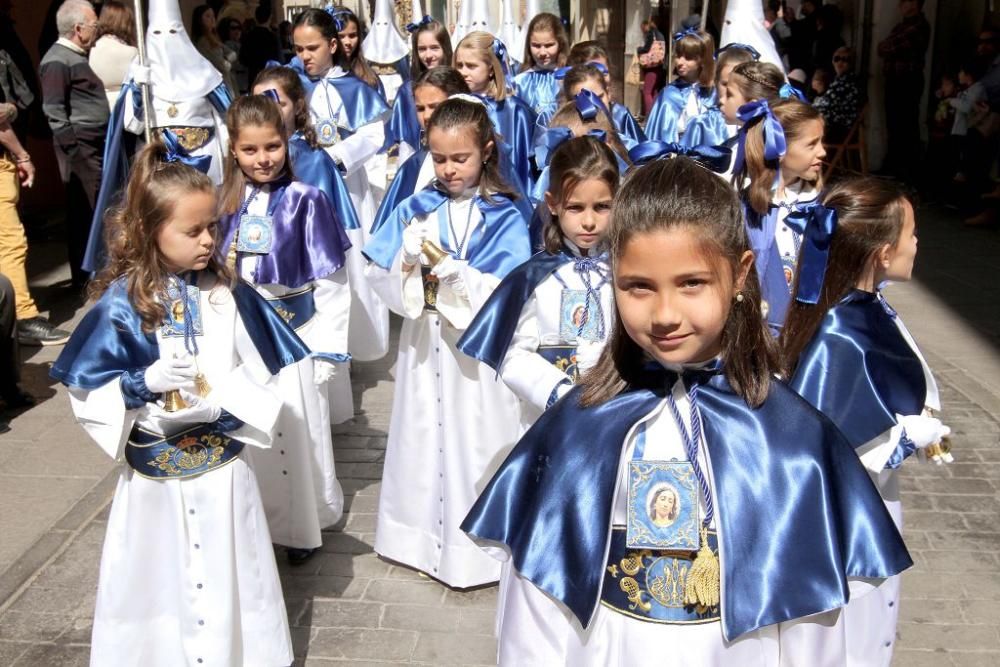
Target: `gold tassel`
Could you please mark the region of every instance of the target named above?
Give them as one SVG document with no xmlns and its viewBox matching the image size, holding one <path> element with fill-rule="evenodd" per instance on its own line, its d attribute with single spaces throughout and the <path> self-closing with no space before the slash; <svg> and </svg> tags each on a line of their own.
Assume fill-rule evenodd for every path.
<svg viewBox="0 0 1000 667">
<path fill-rule="evenodd" d="M 702 525 L 701 532 L 701 547 L 688 572 L 685 589 L 685 604 L 694 605 L 698 613 L 704 613 L 710 609 L 718 606 L 720 602 L 720 565 L 717 557 L 709 545 L 706 528 Z"/>
<path fill-rule="evenodd" d="M 235 271 L 238 257 L 237 251 L 237 247 L 239 232 L 237 231 L 228 250 L 226 258 L 226 266 L 230 269 Z"/>
<path fill-rule="evenodd" d="M 212 390 L 210 385 L 205 377 L 202 373 L 198 372 L 196 375 L 194 380 L 196 392 L 200 397 L 207 397 Z"/>
</svg>

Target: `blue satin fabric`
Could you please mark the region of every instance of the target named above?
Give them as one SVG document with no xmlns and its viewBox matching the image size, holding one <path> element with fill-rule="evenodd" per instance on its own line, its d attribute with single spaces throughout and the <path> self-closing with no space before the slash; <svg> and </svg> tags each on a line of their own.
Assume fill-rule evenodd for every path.
<svg viewBox="0 0 1000 667">
<path fill-rule="evenodd" d="M 648 139 L 669 142 L 676 142 L 680 140 L 677 123 L 686 105 L 689 93 L 692 86 L 696 87 L 699 109 L 702 114 L 717 104 L 715 87 L 703 87 L 692 84 L 680 79 L 675 79 L 663 89 L 654 102 L 646 121 L 645 129 Z M 689 123 L 694 119 L 688 118 Z"/>
<path fill-rule="evenodd" d="M 717 60 L 720 54 L 731 49 L 737 49 L 745 51 L 750 54 L 750 55 L 755 62 L 760 60 L 761 55 L 757 49 L 750 45 L 736 42 L 730 42 L 717 50 L 715 54 Z"/>
<path fill-rule="evenodd" d="M 815 336 L 802 353 L 790 383 L 792 388 L 834 422 L 855 448 L 862 445 L 896 425 L 896 415 L 920 415 L 926 402 L 927 386 L 921 362 L 875 294 L 854 289 L 825 314 Z"/>
<path fill-rule="evenodd" d="M 397 207 L 407 198 L 415 194 L 416 182 L 422 167 L 428 155 L 426 148 L 421 147 L 400 165 L 380 204 L 370 231 L 374 235 L 392 216 Z"/>
<path fill-rule="evenodd" d="M 337 216 L 345 229 L 360 229 L 360 223 L 348 190 L 340 171 L 331 157 L 322 148 L 312 148 L 301 134 L 297 133 L 288 140 L 289 157 L 295 177 L 303 183 L 313 186 L 325 195 L 333 206 Z"/>
<path fill-rule="evenodd" d="M 69 386 L 89 390 L 97 389 L 127 372 L 146 368 L 160 358 L 156 334 L 143 332 L 140 316 L 130 304 L 124 279 L 120 278 L 113 283 L 80 322 L 50 370 L 51 377 Z M 269 372 L 276 374 L 284 367 L 307 357 L 310 350 L 256 291 L 243 281 L 237 281 L 232 292 L 240 318 Z"/>
<path fill-rule="evenodd" d="M 351 246 L 343 226 L 339 222 L 329 200 L 317 189 L 304 183 L 294 181 L 288 184 L 272 216 L 273 232 L 272 247 L 268 253 L 260 255 L 254 274 L 254 284 L 277 284 L 293 289 L 334 273 L 344 265 L 346 252 Z M 223 216 L 220 220 L 220 238 L 224 239 L 217 252 L 223 262 L 239 227 L 239 212 Z M 276 190 L 272 197 L 279 196 Z"/>
<path fill-rule="evenodd" d="M 764 157 L 766 161 L 778 161 L 786 153 L 786 139 L 782 125 L 771 109 L 767 100 L 761 99 L 742 105 L 738 111 L 738 117 L 743 123 L 739 133 L 739 140 L 737 156 L 734 168 L 734 175 L 742 172 L 744 163 L 745 145 L 747 133 L 755 119 L 763 118 Z"/>
<path fill-rule="evenodd" d="M 511 170 L 517 174 L 520 184 L 525 192 L 529 192 L 533 182 L 532 164 L 533 154 L 533 142 L 535 130 L 535 114 L 526 103 L 516 96 L 509 96 L 502 101 L 498 101 L 490 97 L 479 96 L 484 102 L 495 129 L 504 143 L 511 147 Z"/>
<path fill-rule="evenodd" d="M 212 156 L 208 155 L 196 156 L 191 156 L 180 144 L 175 134 L 168 129 L 164 129 L 161 134 L 166 150 L 164 157 L 165 162 L 179 162 L 207 174 L 211 164 Z"/>
<path fill-rule="evenodd" d="M 611 115 L 615 126 L 619 134 L 620 139 L 627 150 L 631 150 L 634 146 L 647 140 L 646 134 L 625 105 L 612 103 L 611 108 Z"/>
<path fill-rule="evenodd" d="M 555 75 L 555 70 L 532 68 L 515 76 L 513 81 L 517 96 L 527 104 L 537 116 L 545 114 L 550 116 L 555 113 L 558 106 L 557 102 L 560 90 L 560 84 Z"/>
<path fill-rule="evenodd" d="M 492 293 L 457 343 L 457 349 L 489 366 L 498 372 L 515 333 L 523 309 L 537 286 L 562 265 L 573 261 L 573 257 L 564 249 L 556 254 L 540 251 L 508 274 Z"/>
<path fill-rule="evenodd" d="M 331 85 L 335 87 L 342 101 L 343 110 L 341 120 L 345 124 L 340 128 L 342 138 L 346 138 L 344 132 L 345 127 L 352 133 L 361 127 L 382 118 L 390 110 L 382 94 L 352 74 L 348 74 L 343 76 L 326 78 L 324 85 Z M 379 81 L 379 89 L 382 81 Z"/>
<path fill-rule="evenodd" d="M 293 330 L 297 330 L 309 322 L 316 313 L 315 300 L 312 286 L 302 291 L 277 297 L 265 298 L 269 305 L 276 310 Z"/>
<path fill-rule="evenodd" d="M 716 497 L 716 514 L 721 542 L 723 632 L 729 641 L 761 627 L 840 607 L 848 601 L 848 577 L 882 578 L 897 574 L 912 564 L 900 535 L 860 461 L 836 428 L 784 385 L 773 381 L 766 402 L 751 410 L 719 374 L 699 387 L 700 410 Z M 567 606 L 585 628 L 593 618 L 605 569 L 611 518 L 622 450 L 630 428 L 651 412 L 664 398 L 675 377 L 663 370 L 649 371 L 638 388 L 629 389 L 599 406 L 581 409 L 577 388 L 541 416 L 507 458 L 464 520 L 461 528 L 473 537 L 506 545 L 518 573 Z"/>
<path fill-rule="evenodd" d="M 803 92 L 789 83 L 784 83 L 779 90 L 779 97 L 782 99 L 786 99 L 793 98 L 808 104 L 809 100 Z"/>
<path fill-rule="evenodd" d="M 724 145 L 712 146 L 686 147 L 680 144 L 655 141 L 646 141 L 632 149 L 629 153 L 629 157 L 634 165 L 642 165 L 655 160 L 672 156 L 684 156 L 690 158 L 702 166 L 717 173 L 722 173 L 727 170 L 732 156 L 731 150 Z"/>
<path fill-rule="evenodd" d="M 168 437 L 147 433 L 134 426 L 124 451 L 125 458 L 130 467 L 140 476 L 155 479 L 173 479 L 194 477 L 223 466 L 235 459 L 245 447 L 245 443 L 232 438 L 213 424 L 200 424 Z M 194 441 L 184 447 L 179 446 L 182 441 Z"/>
<path fill-rule="evenodd" d="M 484 218 L 469 240 L 466 255 L 469 265 L 483 273 L 488 273 L 502 278 L 528 258 L 530 254 L 528 227 L 531 212 L 524 198 L 513 200 L 502 194 L 493 194 L 491 204 L 477 194 L 474 201 Z M 435 188 L 429 187 L 403 201 L 395 210 L 390 219 L 376 231 L 364 249 L 364 253 L 370 261 L 385 269 L 389 269 L 401 247 L 403 230 L 415 217 L 427 215 L 436 211 L 448 201 L 448 195 Z"/>
<path fill-rule="evenodd" d="M 722 144 L 729 138 L 729 134 L 725 118 L 719 106 L 714 106 L 689 122 L 680 143 L 687 147 L 718 146 Z"/>
<path fill-rule="evenodd" d="M 816 200 L 795 211 L 785 217 L 785 224 L 802 236 L 802 244 L 798 260 L 797 271 L 798 286 L 795 299 L 801 303 L 814 304 L 818 302 L 822 289 L 827 265 L 831 241 L 837 226 L 838 217 L 835 209 L 825 207 Z"/>
<path fill-rule="evenodd" d="M 417 116 L 412 82 L 405 82 L 399 89 L 393 104 L 391 116 L 385 127 L 386 138 L 385 149 L 397 144 L 406 144 L 416 151 L 420 146 L 421 129 Z"/>
</svg>

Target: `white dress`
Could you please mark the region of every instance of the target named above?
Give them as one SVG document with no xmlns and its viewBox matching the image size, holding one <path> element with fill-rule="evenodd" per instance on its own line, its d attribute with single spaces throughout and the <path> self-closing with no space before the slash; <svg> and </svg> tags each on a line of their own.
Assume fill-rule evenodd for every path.
<svg viewBox="0 0 1000 667">
<path fill-rule="evenodd" d="M 889 578 L 870 595 L 851 600 L 845 609 L 845 620 L 847 627 L 847 639 L 848 665 L 860 667 L 878 666 L 887 667 L 891 664 L 895 642 L 900 600 L 900 576 L 896 575 Z M 902 532 L 903 524 L 899 485 L 899 469 L 886 469 L 885 465 L 897 447 L 904 428 L 899 424 L 856 449 L 861 460 L 879 491 L 898 529 Z M 922 364 L 927 391 L 924 405 L 934 411 L 940 411 L 940 401 L 938 387 L 930 369 L 901 319 L 895 316 L 894 320 L 901 333 Z"/>
<path fill-rule="evenodd" d="M 273 542 L 290 547 L 308 549 L 322 546 L 321 530 L 339 521 L 343 513 L 343 490 L 336 477 L 331 431 L 327 385 L 316 386 L 313 380 L 313 362 L 311 358 L 283 368 L 278 376 L 278 387 L 285 405 L 276 424 L 272 448 L 254 452 L 251 459 L 257 476 Z M 345 354 L 347 347 L 347 335 L 351 296 L 346 269 L 294 289 L 278 284 L 253 285 L 266 300 L 312 289 L 317 314 L 295 331 L 314 353 Z M 259 260 L 254 254 L 240 253 L 239 273 L 247 282 L 254 284 L 253 275 Z M 262 195 L 270 191 L 266 185 L 250 204 L 247 211 L 249 215 L 266 215 L 269 197 Z M 333 380 L 349 384 L 348 364 L 336 363 L 337 373 Z"/>
<path fill-rule="evenodd" d="M 93 391 L 70 389 L 73 411 L 87 433 L 122 466 L 103 546 L 92 639 L 91 663 L 94 667 L 125 666 L 173 667 L 177 665 L 250 665 L 269 667 L 290 664 L 293 657 L 287 617 L 270 538 L 254 472 L 241 455 L 225 465 L 195 477 L 162 479 L 141 478 L 124 461 L 124 445 L 133 425 L 164 435 L 178 432 L 188 425 L 163 419 L 163 411 L 151 403 L 137 410 L 126 409 L 117 379 Z M 205 336 L 199 336 L 199 365 L 213 389 L 208 398 L 246 423 L 230 435 L 255 449 L 270 447 L 271 433 L 282 404 L 276 380 L 268 373 L 242 323 L 230 292 L 222 286 L 212 292 L 207 284 L 200 287 Z M 161 357 L 183 352 L 182 339 L 159 339 Z"/>
<path fill-rule="evenodd" d="M 365 261 L 360 253 L 370 237 L 370 229 L 374 221 L 377 208 L 365 165 L 374 158 L 384 142 L 384 121 L 380 118 L 354 130 L 352 135 L 324 149 L 330 156 L 345 166 L 344 179 L 358 217 L 360 229 L 346 229 L 352 248 L 348 255 L 348 267 L 353 297 L 349 342 L 351 357 L 359 361 L 373 361 L 381 358 L 388 352 L 389 330 L 389 319 L 386 307 L 369 285 L 364 273 Z M 334 84 L 327 83 L 325 79 L 335 79 L 348 75 L 341 68 L 335 67 L 317 84 L 310 97 L 309 108 L 313 122 L 329 119 L 346 128 L 342 100 Z"/>
<path fill-rule="evenodd" d="M 458 528 L 474 502 L 518 438 L 517 400 L 491 369 L 455 349 L 458 340 L 499 280 L 496 276 L 482 273 L 460 260 L 469 299 L 459 298 L 447 284 L 441 282 L 437 297 L 438 314 L 424 309 L 422 277 L 418 268 L 402 274 L 400 250 L 389 272 L 372 263 L 368 270 L 374 285 L 391 309 L 404 317 L 395 372 L 396 381 L 379 506 L 374 550 L 382 556 L 418 569 L 453 587 L 464 588 L 498 581 L 501 565 L 483 552 Z M 454 248 L 483 221 L 479 210 L 468 197 L 451 201 L 455 233 L 448 242 Z M 430 239 L 439 239 L 437 211 L 410 222 L 427 228 Z"/>
<path fill-rule="evenodd" d="M 581 274 L 574 271 L 574 262 L 566 262 L 538 285 L 522 310 L 515 333 L 500 369 L 502 379 L 521 401 L 522 434 L 534 423 L 545 409 L 552 392 L 557 386 L 571 379 L 565 371 L 559 369 L 538 353 L 539 346 L 575 344 L 575 340 L 563 340 L 560 335 L 561 307 L 563 289 L 586 290 Z M 591 285 L 599 291 L 605 338 L 610 334 L 614 316 L 613 283 L 609 280 L 602 284 L 602 278 L 595 272 L 590 272 Z M 610 276 L 610 267 L 602 261 L 603 270 Z M 591 306 L 592 311 L 596 317 L 596 307 Z"/>
<path fill-rule="evenodd" d="M 519 574 L 505 561 L 497 619 L 499 664 L 514 666 L 565 666 L 624 667 L 652 664 L 675 665 L 732 665 L 736 667 L 820 666 L 839 667 L 845 663 L 844 623 L 838 610 L 761 628 L 729 642 L 724 638 L 722 621 L 681 624 L 655 623 L 632 618 L 601 604 L 586 630 L 565 607 Z M 626 526 L 628 472 L 641 424 L 645 426 L 645 450 L 642 460 L 689 461 L 680 433 L 665 400 L 631 429 L 621 456 L 612 525 Z M 686 427 L 690 431 L 690 402 L 680 380 L 673 386 L 673 395 Z M 699 462 L 715 495 L 711 471 L 703 438 L 699 448 Z M 506 551 L 491 546 L 490 551 L 503 559 Z M 700 500 L 700 518 L 705 516 L 704 498 Z M 718 553 L 722 569 L 727 554 Z M 871 588 L 864 584 L 857 587 L 859 593 Z M 852 595 L 857 585 L 851 580 Z"/>
</svg>

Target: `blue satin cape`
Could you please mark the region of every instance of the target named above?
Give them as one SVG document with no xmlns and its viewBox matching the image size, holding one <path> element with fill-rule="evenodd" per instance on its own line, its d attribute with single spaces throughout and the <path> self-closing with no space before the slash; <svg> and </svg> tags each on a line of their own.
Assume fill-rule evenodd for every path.
<svg viewBox="0 0 1000 667">
<path fill-rule="evenodd" d="M 288 141 L 289 157 L 296 179 L 306 184 L 313 186 L 325 195 L 333 206 L 338 218 L 345 229 L 360 229 L 360 223 L 348 190 L 340 171 L 331 157 L 323 149 L 311 147 L 301 134 L 297 133 Z"/>
<path fill-rule="evenodd" d="M 504 100 L 499 102 L 489 97 L 479 96 L 485 103 L 495 129 L 502 141 L 511 147 L 510 163 L 512 171 L 517 174 L 520 186 L 524 192 L 530 192 L 533 181 L 532 165 L 534 152 L 535 114 L 526 103 L 516 96 L 509 96 Z"/>
<path fill-rule="evenodd" d="M 718 106 L 713 106 L 704 113 L 689 121 L 685 132 L 681 138 L 680 143 L 684 146 L 690 148 L 702 146 L 721 146 L 729 137 L 725 117 Z"/>
<path fill-rule="evenodd" d="M 467 355 L 485 363 L 498 372 L 513 338 L 523 309 L 537 286 L 562 265 L 575 259 L 562 249 L 557 255 L 546 252 L 537 253 L 506 276 L 488 298 L 458 342 L 456 347 Z"/>
<path fill-rule="evenodd" d="M 469 265 L 483 273 L 487 273 L 503 278 L 531 255 L 528 234 L 528 224 L 530 209 L 523 198 L 513 200 L 502 194 L 493 194 L 491 204 L 477 194 L 475 204 L 481 212 L 483 220 L 469 241 L 467 256 Z M 448 195 L 433 187 L 429 187 L 403 201 L 395 210 L 389 219 L 375 232 L 363 251 L 369 260 L 386 270 L 390 268 L 402 244 L 402 232 L 412 219 L 434 212 L 448 201 Z"/>
<path fill-rule="evenodd" d="M 853 290 L 826 313 L 814 337 L 802 353 L 790 383 L 793 389 L 835 423 L 854 447 L 859 447 L 896 425 L 896 415 L 918 415 L 924 410 L 927 388 L 922 363 L 874 293 Z"/>
<path fill-rule="evenodd" d="M 555 112 L 558 106 L 557 102 L 561 87 L 560 82 L 555 75 L 555 70 L 532 68 L 516 75 L 513 80 L 517 95 L 533 111 L 536 116 L 544 116 L 551 117 Z"/>
<path fill-rule="evenodd" d="M 648 115 L 645 126 L 645 131 L 648 139 L 662 141 L 670 143 L 679 141 L 677 122 L 686 104 L 691 87 L 697 84 L 692 84 L 680 79 L 676 79 L 665 87 L 657 97 Z M 702 114 L 717 103 L 715 87 L 705 87 L 697 86 L 697 94 L 699 108 Z M 690 124 L 692 119 L 687 119 Z"/>
<path fill-rule="evenodd" d="M 630 150 L 635 146 L 648 140 L 646 134 L 625 105 L 613 103 L 611 106 L 611 116 L 620 138 L 627 151 Z"/>
<path fill-rule="evenodd" d="M 426 148 L 420 147 L 415 153 L 405 160 L 396 173 L 380 203 L 370 231 L 374 235 L 392 216 L 397 207 L 407 198 L 415 194 L 416 184 L 420 172 L 428 153 Z"/>
<path fill-rule="evenodd" d="M 69 386 L 87 390 L 94 390 L 120 377 L 124 373 L 146 368 L 160 358 L 156 334 L 143 332 L 140 316 L 129 301 L 125 280 L 120 278 L 113 282 L 77 326 L 68 342 L 50 370 L 51 377 Z M 269 372 L 274 376 L 283 368 L 309 356 L 310 350 L 269 304 L 247 283 L 239 279 L 231 291 L 241 320 Z"/>
<path fill-rule="evenodd" d="M 699 387 L 700 410 L 714 487 L 723 579 L 721 610 L 724 636 L 730 641 L 759 628 L 841 607 L 849 600 L 848 577 L 886 578 L 913 564 L 903 542 L 867 472 L 835 426 L 784 385 L 773 381 L 766 402 L 752 410 L 719 373 Z M 564 604 L 586 628 L 594 616 L 603 575 L 622 450 L 630 428 L 655 409 L 677 377 L 661 369 L 649 371 L 639 387 L 630 388 L 598 407 L 580 408 L 578 387 L 541 415 L 517 445 L 483 492 L 460 527 L 471 536 L 507 546 L 518 573 Z"/>
<path fill-rule="evenodd" d="M 327 197 L 315 188 L 304 183 L 294 181 L 286 185 L 280 201 L 272 216 L 273 240 L 270 252 L 260 255 L 254 274 L 254 284 L 277 284 L 293 289 L 334 273 L 344 265 L 346 252 L 351 246 L 343 226 L 337 221 L 337 217 Z M 224 241 L 216 251 L 224 262 L 239 224 L 239 212 L 221 217 L 219 235 Z M 279 190 L 275 189 L 271 197 L 278 196 Z"/>
<path fill-rule="evenodd" d="M 386 141 L 383 147 L 387 149 L 396 144 L 406 144 L 416 151 L 420 146 L 421 129 L 417 116 L 412 82 L 406 81 L 399 89 L 392 108 L 391 116 L 385 127 Z"/>
<path fill-rule="evenodd" d="M 335 87 L 342 100 L 343 111 L 346 115 L 343 119 L 346 123 L 345 127 L 340 127 L 342 138 L 345 138 L 345 128 L 352 133 L 361 127 L 381 118 L 390 110 L 384 98 L 379 92 L 352 74 L 349 73 L 343 76 L 325 78 L 326 82 Z M 319 85 L 319 79 L 314 82 L 313 88 Z"/>
<path fill-rule="evenodd" d="M 104 232 L 104 218 L 107 212 L 116 202 L 119 196 L 123 198 L 130 171 L 130 156 L 126 154 L 123 142 L 125 106 L 130 96 L 142 100 L 138 85 L 131 80 L 124 83 L 109 120 L 103 157 L 101 183 L 95 205 L 92 223 L 82 264 L 83 270 L 94 273 L 103 267 L 105 259 Z M 221 84 L 207 95 L 209 101 L 219 114 L 224 118 L 232 99 L 225 84 Z M 141 117 L 142 111 L 141 101 L 134 105 L 135 113 Z"/>
</svg>

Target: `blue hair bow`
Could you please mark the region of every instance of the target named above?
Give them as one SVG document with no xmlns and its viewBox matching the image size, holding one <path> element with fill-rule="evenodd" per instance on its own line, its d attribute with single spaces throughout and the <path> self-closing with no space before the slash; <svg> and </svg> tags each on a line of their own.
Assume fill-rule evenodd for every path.
<svg viewBox="0 0 1000 667">
<path fill-rule="evenodd" d="M 585 64 L 594 67 L 599 70 L 603 76 L 608 76 L 609 72 L 608 68 L 602 63 L 595 61 L 590 61 Z"/>
<path fill-rule="evenodd" d="M 167 129 L 162 129 L 161 134 L 166 150 L 166 154 L 164 158 L 165 162 L 178 162 L 194 168 L 203 173 L 207 173 L 210 167 L 212 155 L 190 156 L 186 150 L 182 147 L 176 135 L 171 131 Z"/>
<path fill-rule="evenodd" d="M 676 42 L 687 36 L 699 36 L 699 31 L 695 26 L 690 26 L 678 32 L 674 33 L 673 37 L 673 41 Z"/>
<path fill-rule="evenodd" d="M 554 71 L 554 75 L 557 80 L 561 80 L 566 77 L 570 70 L 581 65 L 571 65 L 558 68 Z M 598 70 L 603 76 L 607 76 L 609 72 L 607 67 L 606 67 L 601 63 L 595 61 L 591 61 L 584 64 L 586 66 L 591 66 Z"/>
<path fill-rule="evenodd" d="M 743 50 L 749 53 L 754 61 L 759 61 L 761 57 L 760 52 L 752 46 L 743 43 L 731 42 L 720 48 L 716 51 L 715 55 L 716 59 L 723 52 L 733 49 Z"/>
<path fill-rule="evenodd" d="M 684 156 L 690 158 L 700 165 L 716 173 L 724 173 L 728 168 L 732 154 L 731 150 L 723 146 L 714 147 L 710 146 L 685 147 L 678 143 L 657 141 L 646 141 L 635 146 L 629 152 L 629 157 L 634 165 L 643 165 L 658 159 L 666 158 L 672 155 Z"/>
<path fill-rule="evenodd" d="M 609 114 L 608 110 L 603 101 L 591 91 L 587 89 L 582 89 L 574 98 L 574 102 L 577 110 L 583 120 L 594 120 L 597 116 L 599 111 L 603 110 L 605 114 Z"/>
<path fill-rule="evenodd" d="M 510 65 L 507 47 L 501 40 L 494 38 L 492 46 L 494 54 L 500 63 L 506 82 L 506 87 L 509 92 L 514 91 L 513 74 L 511 70 Z"/>
<path fill-rule="evenodd" d="M 554 153 L 558 147 L 575 136 L 571 129 L 563 126 L 547 128 L 535 141 L 534 148 L 535 162 L 539 169 L 543 169 L 548 166 Z M 591 136 L 604 144 L 607 140 L 607 134 L 604 130 L 596 129 L 590 129 L 586 136 Z"/>
<path fill-rule="evenodd" d="M 798 261 L 798 286 L 795 299 L 799 302 L 809 304 L 817 304 L 820 297 L 827 267 L 831 242 L 838 224 L 837 210 L 822 205 L 818 201 L 814 201 L 787 215 L 784 223 L 802 236 L 802 244 Z"/>
<path fill-rule="evenodd" d="M 743 169 L 745 158 L 745 144 L 748 131 L 752 122 L 759 118 L 763 118 L 764 155 L 765 161 L 778 160 L 786 153 L 786 141 L 783 128 L 766 100 L 762 99 L 745 104 L 738 109 L 738 117 L 743 123 L 740 133 L 737 156 L 734 167 L 734 173 L 739 174 Z"/>
<path fill-rule="evenodd" d="M 335 7 L 331 5 L 325 8 L 325 10 L 332 18 L 338 33 L 343 31 L 346 27 L 345 18 L 350 18 L 352 13 L 348 10 Z"/>
<path fill-rule="evenodd" d="M 411 34 L 415 32 L 420 29 L 420 28 L 429 24 L 435 20 L 429 15 L 424 15 L 420 21 L 408 23 L 405 27 L 406 31 Z"/>
<path fill-rule="evenodd" d="M 278 90 L 271 88 L 263 91 L 258 95 L 269 99 L 280 105 L 280 100 Z"/>
<path fill-rule="evenodd" d="M 808 104 L 809 103 L 808 99 L 803 92 L 789 82 L 785 82 L 779 90 L 779 97 L 782 99 L 797 99 Z"/>
</svg>

